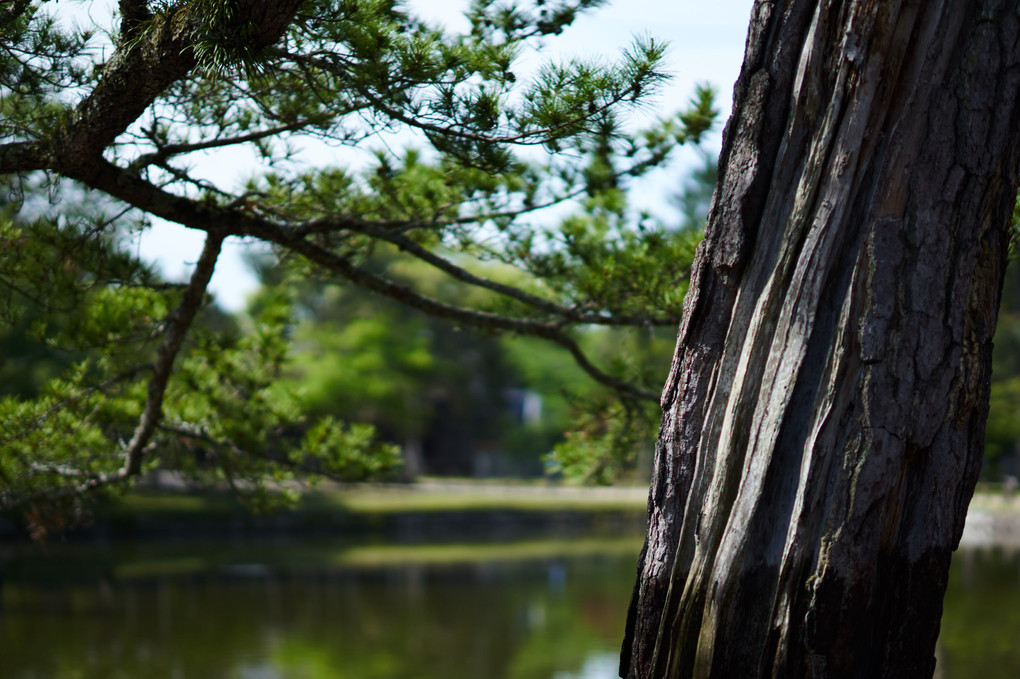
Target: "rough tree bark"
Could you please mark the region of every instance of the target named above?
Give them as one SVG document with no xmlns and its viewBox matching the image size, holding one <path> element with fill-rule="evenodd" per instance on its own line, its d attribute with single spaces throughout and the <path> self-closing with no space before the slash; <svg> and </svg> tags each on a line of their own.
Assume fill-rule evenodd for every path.
<svg viewBox="0 0 1020 679">
<path fill-rule="evenodd" d="M 649 526 L 623 648 L 621 677 L 931 677 L 950 554 L 957 544 L 979 469 L 988 401 L 991 345 L 1007 250 L 1008 223 L 1020 173 L 1020 5 L 1013 0 L 757 0 L 720 161 L 720 179 L 685 307 L 674 362 L 662 398 L 664 414 L 649 503 Z"/>
</svg>

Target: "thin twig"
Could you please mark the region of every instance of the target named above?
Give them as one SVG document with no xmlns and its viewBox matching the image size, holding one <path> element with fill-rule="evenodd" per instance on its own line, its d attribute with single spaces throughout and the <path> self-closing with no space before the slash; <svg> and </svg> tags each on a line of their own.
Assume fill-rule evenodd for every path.
<svg viewBox="0 0 1020 679">
<path fill-rule="evenodd" d="M 311 124 L 311 121 L 301 121 L 232 137 L 221 137 L 201 142 L 189 143 L 170 144 L 160 147 L 154 152 L 143 154 L 129 164 L 129 169 L 137 171 L 154 164 L 163 168 L 163 164 L 169 157 L 202 150 L 207 150 L 256 141 L 286 132 L 299 130 Z"/>
</svg>

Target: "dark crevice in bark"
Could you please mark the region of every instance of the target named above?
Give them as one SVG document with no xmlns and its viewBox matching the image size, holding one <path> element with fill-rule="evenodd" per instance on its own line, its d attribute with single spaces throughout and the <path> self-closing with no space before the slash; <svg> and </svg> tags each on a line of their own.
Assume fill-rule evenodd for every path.
<svg viewBox="0 0 1020 679">
<path fill-rule="evenodd" d="M 792 78 L 790 64 L 796 61 L 806 24 L 810 22 L 812 1 L 777 4 L 756 1 L 748 37 L 745 63 L 734 89 L 734 115 L 724 128 L 719 183 L 710 208 L 706 242 L 698 249 L 691 275 L 691 286 L 684 304 L 684 315 L 678 334 L 677 351 L 662 396 L 664 414 L 655 459 L 649 502 L 649 532 L 639 565 L 632 605 L 621 655 L 621 676 L 650 676 L 650 666 L 661 621 L 660 612 L 665 608 L 669 581 L 686 572 L 686 564 L 676 567 L 684 508 L 694 476 L 696 442 L 706 401 L 719 376 L 712 373 L 697 374 L 689 368 L 694 362 L 714 363 L 722 352 L 730 312 L 745 258 L 755 245 L 758 213 L 772 182 L 771 167 L 778 153 L 789 106 L 789 98 L 768 96 L 771 91 L 787 92 Z M 727 225 L 722 236 L 712 236 L 718 225 Z M 677 401 L 682 397 L 686 405 L 678 415 Z M 740 175 L 737 180 L 728 180 L 728 174 Z"/>
<path fill-rule="evenodd" d="M 816 405 L 824 398 L 830 377 L 832 348 L 840 345 L 839 333 L 842 304 L 852 283 L 853 267 L 844 267 L 834 271 L 823 289 L 822 301 L 804 360 L 806 366 L 826 367 L 800 373 L 775 446 L 775 452 L 764 472 L 763 491 L 752 515 L 747 520 L 750 538 L 743 553 L 761 556 L 743 571 L 733 574 L 735 595 L 721 606 L 727 613 L 724 625 L 733 629 L 736 637 L 743 636 L 751 641 L 741 648 L 739 656 L 717 647 L 713 665 L 737 674 L 755 667 L 760 677 L 773 665 L 779 642 L 777 634 L 761 636 L 755 628 L 770 627 L 783 618 L 779 609 L 787 594 L 784 589 L 803 579 L 803 568 L 795 575 L 782 578 L 781 573 L 787 536 L 794 518 L 799 487 L 798 478 L 802 463 L 802 451 L 808 448 L 818 412 Z M 855 257 L 861 246 L 859 234 L 847 233 L 847 241 L 835 247 L 848 258 Z M 821 532 L 820 524 L 809 530 L 802 524 L 795 527 L 807 542 L 816 542 Z M 744 615 L 742 611 L 769 611 L 770 622 Z"/>
</svg>

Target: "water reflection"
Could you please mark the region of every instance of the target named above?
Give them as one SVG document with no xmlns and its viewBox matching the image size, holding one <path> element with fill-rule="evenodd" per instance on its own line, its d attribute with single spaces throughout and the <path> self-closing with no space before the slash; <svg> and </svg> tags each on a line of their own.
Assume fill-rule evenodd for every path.
<svg viewBox="0 0 1020 679">
<path fill-rule="evenodd" d="M 625 615 L 634 562 L 609 555 L 505 563 L 491 562 L 454 566 L 404 566 L 373 569 L 343 568 L 291 574 L 241 567 L 178 577 L 166 576 L 138 581 L 103 581 L 73 586 L 7 586 L 0 622 L 0 660 L 5 678 L 183 677 L 411 679 L 420 678 L 594 679 L 613 675 L 620 626 Z"/>
<path fill-rule="evenodd" d="M 954 556 L 940 634 L 938 657 L 943 679 L 1014 679 L 1020 676 L 1020 551 L 970 549 L 961 551 Z"/>
<path fill-rule="evenodd" d="M 507 561 L 465 561 L 452 565 L 324 566 L 288 568 L 248 551 L 237 560 L 196 567 L 194 553 L 167 562 L 176 573 L 125 577 L 123 560 L 55 554 L 50 561 L 63 562 L 64 576 L 56 564 L 42 559 L 32 571 L 15 571 L 5 587 L 0 622 L 0 675 L 14 679 L 160 678 L 319 679 L 608 679 L 616 676 L 617 650 L 633 575 L 634 552 L 586 550 L 583 556 L 554 555 Z M 949 679 L 1020 677 L 1020 557 L 1016 554 L 971 551 L 960 554 L 954 563 L 939 652 L 939 676 Z"/>
</svg>

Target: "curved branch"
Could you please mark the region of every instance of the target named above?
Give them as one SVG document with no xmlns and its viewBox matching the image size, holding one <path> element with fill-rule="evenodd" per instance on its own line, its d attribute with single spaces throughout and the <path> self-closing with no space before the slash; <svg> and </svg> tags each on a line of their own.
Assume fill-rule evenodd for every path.
<svg viewBox="0 0 1020 679">
<path fill-rule="evenodd" d="M 22 141 L 0 145 L 0 175 L 16 173 L 22 173 L 37 170 L 47 169 L 50 163 L 50 159 L 39 143 L 33 142 L 26 142 Z"/>
<path fill-rule="evenodd" d="M 136 39 L 125 41 L 103 67 L 97 84 L 92 91 L 76 108 L 70 121 L 54 135 L 49 149 L 61 166 L 85 169 L 103 153 L 121 133 L 134 123 L 167 87 L 184 76 L 196 66 L 195 36 L 203 30 L 207 18 L 185 6 L 177 11 L 152 19 Z M 289 25 L 299 1 L 271 2 L 267 0 L 246 0 L 238 9 L 260 29 L 251 39 L 254 45 L 266 46 L 276 42 Z M 128 11 L 125 21 L 138 14 L 138 4 L 126 0 L 120 4 Z"/>
<path fill-rule="evenodd" d="M 612 376 L 598 368 L 589 360 L 575 340 L 565 333 L 559 324 L 542 323 L 525 319 L 517 319 L 490 313 L 467 309 L 447 304 L 415 292 L 408 286 L 398 284 L 354 265 L 347 260 L 306 240 L 297 240 L 290 238 L 276 240 L 267 233 L 262 239 L 282 245 L 288 249 L 364 288 L 385 296 L 435 317 L 447 319 L 485 329 L 494 329 L 539 337 L 555 342 L 568 350 L 580 368 L 597 381 L 621 394 L 640 399 L 658 401 L 659 395 Z"/>
<path fill-rule="evenodd" d="M 222 137 L 200 142 L 188 144 L 183 143 L 165 145 L 150 153 L 143 154 L 130 163 L 129 169 L 139 171 L 153 164 L 160 165 L 171 156 L 256 141 L 286 132 L 295 131 L 310 125 L 311 121 L 300 121 L 274 127 L 242 135 L 231 137 Z"/>
<path fill-rule="evenodd" d="M 232 209 L 183 198 L 165 191 L 107 161 L 96 162 L 87 177 L 80 177 L 86 184 L 154 215 L 209 234 L 248 236 L 283 247 L 364 288 L 386 296 L 428 314 L 481 328 L 511 332 L 545 338 L 565 347 L 576 359 L 584 354 L 574 340 L 562 331 L 562 323 L 546 323 L 473 310 L 448 304 L 417 293 L 408 286 L 396 283 L 358 267 L 346 259 L 309 241 L 301 231 L 240 209 Z M 577 364 L 595 380 L 623 394 L 642 399 L 658 400 L 659 395 L 606 374 L 585 358 Z"/>
<path fill-rule="evenodd" d="M 518 301 L 531 307 L 559 317 L 574 323 L 613 326 L 641 326 L 646 325 L 663 326 L 679 324 L 679 319 L 660 317 L 641 318 L 628 316 L 585 313 L 528 293 L 520 289 L 478 276 L 421 246 L 400 233 L 358 220 L 345 219 L 342 228 L 391 243 L 403 251 L 464 283 L 489 290 Z M 335 219 L 323 218 L 300 227 L 298 231 L 310 233 L 320 232 L 323 226 L 333 225 L 339 227 Z"/>
</svg>

